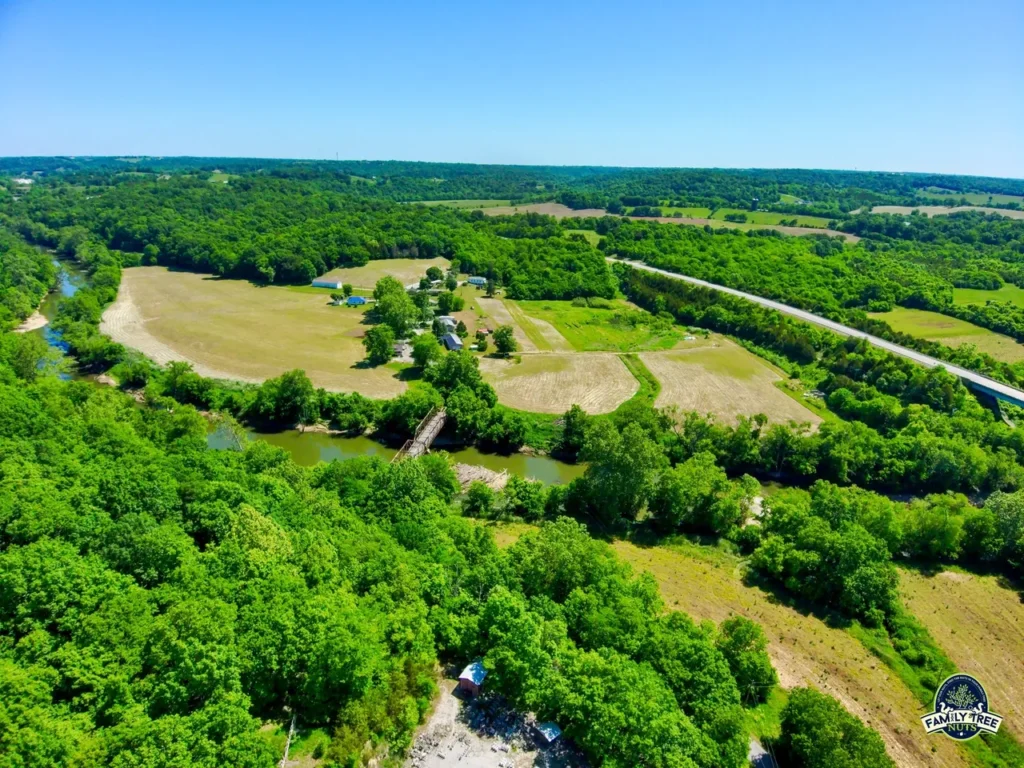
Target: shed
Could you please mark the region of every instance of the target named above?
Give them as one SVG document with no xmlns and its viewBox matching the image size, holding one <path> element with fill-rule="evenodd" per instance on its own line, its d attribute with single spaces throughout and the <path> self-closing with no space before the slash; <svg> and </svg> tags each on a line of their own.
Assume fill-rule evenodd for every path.
<svg viewBox="0 0 1024 768">
<path fill-rule="evenodd" d="M 318 278 L 312 281 L 312 287 L 328 288 L 337 290 L 342 288 L 342 282 L 339 280 Z"/>
<path fill-rule="evenodd" d="M 549 745 L 556 741 L 562 734 L 560 727 L 553 722 L 549 722 L 537 723 L 534 727 L 541 741 L 545 745 Z"/>
<path fill-rule="evenodd" d="M 486 278 L 478 276 L 473 276 L 468 278 L 467 282 L 472 285 L 480 287 L 485 286 L 487 282 Z"/>
<path fill-rule="evenodd" d="M 368 302 L 366 298 L 361 296 L 349 296 L 346 301 L 347 305 L 352 306 L 361 306 L 367 304 Z"/>
<path fill-rule="evenodd" d="M 473 696 L 478 695 L 482 685 L 488 673 L 481 661 L 474 661 L 463 670 L 459 677 L 458 689 Z"/>
<path fill-rule="evenodd" d="M 463 349 L 463 342 L 455 333 L 448 333 L 441 337 L 442 344 L 450 351 L 459 351 Z"/>
</svg>

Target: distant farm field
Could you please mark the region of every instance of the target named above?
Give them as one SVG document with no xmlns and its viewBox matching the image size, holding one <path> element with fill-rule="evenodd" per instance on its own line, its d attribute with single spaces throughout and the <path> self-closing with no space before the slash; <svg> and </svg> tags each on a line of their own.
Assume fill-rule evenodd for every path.
<svg viewBox="0 0 1024 768">
<path fill-rule="evenodd" d="M 430 259 L 416 259 L 404 258 L 373 260 L 364 266 L 339 268 L 329 271 L 320 277 L 327 279 L 337 279 L 361 289 L 372 289 L 380 278 L 389 275 L 395 277 L 404 285 L 416 283 L 424 276 L 428 268 L 435 266 L 447 271 L 449 264 L 447 259 L 437 257 Z"/>
<path fill-rule="evenodd" d="M 361 343 L 364 313 L 354 308 L 331 306 L 323 293 L 303 293 L 276 286 L 258 287 L 244 281 L 222 280 L 195 273 L 170 271 L 161 267 L 138 267 L 124 270 L 118 298 L 104 313 L 100 330 L 119 343 L 137 349 L 161 364 L 176 360 L 191 362 L 199 373 L 209 377 L 259 382 L 296 368 L 304 369 L 315 384 L 333 391 L 357 391 L 371 398 L 392 398 L 407 389 L 390 368 L 357 368 L 366 355 Z"/>
<path fill-rule="evenodd" d="M 858 242 L 860 238 L 854 235 L 820 227 L 807 227 L 780 225 L 776 223 L 735 223 L 722 220 L 699 217 L 679 217 L 664 216 L 660 217 L 630 217 L 637 220 L 695 226 L 708 226 L 727 228 L 749 229 L 754 228 L 767 228 L 790 235 L 801 236 L 815 234 L 825 234 L 844 238 L 850 242 Z M 542 203 L 505 207 L 483 208 L 485 214 L 494 216 L 533 212 L 561 218 L 602 217 L 610 214 L 602 209 L 574 210 L 558 203 Z M 790 219 L 802 217 L 796 215 L 766 213 L 765 216 Z M 820 217 L 805 217 L 803 219 L 815 219 Z M 828 221 L 821 219 L 826 226 Z"/>
<path fill-rule="evenodd" d="M 1019 740 L 1024 734 L 1024 605 L 1019 592 L 1001 584 L 999 577 L 947 571 L 931 576 L 900 568 L 900 591 L 904 604 L 926 628 L 960 671 L 978 677 L 991 697 L 991 709 L 1005 718 L 1005 725 Z"/>
<path fill-rule="evenodd" d="M 970 323 L 935 312 L 898 307 L 889 312 L 883 313 L 871 313 L 872 317 L 882 320 L 890 325 L 894 330 L 924 339 L 935 340 L 952 347 L 962 344 L 973 344 L 981 351 L 1006 362 L 1016 362 L 1024 359 L 1024 345 L 1019 344 L 1010 337 L 998 334 Z"/>
<path fill-rule="evenodd" d="M 953 207 L 929 205 L 915 206 L 907 206 L 886 205 L 872 207 L 872 213 L 883 214 L 890 214 L 909 215 L 915 210 L 926 216 L 945 215 L 966 211 L 977 211 L 989 214 L 995 214 L 1015 219 L 1024 219 L 1024 210 L 1003 209 L 972 205 L 968 206 L 957 206 Z"/>
<path fill-rule="evenodd" d="M 480 358 L 480 367 L 486 381 L 494 387 L 501 402 L 517 409 L 541 413 L 563 413 L 576 403 L 590 414 L 609 413 L 638 392 L 639 384 L 617 355 L 606 353 L 550 353 L 521 355 L 520 362 L 490 358 Z"/>
<path fill-rule="evenodd" d="M 701 345 L 691 349 L 679 348 L 663 352 L 643 352 L 639 357 L 661 384 L 661 391 L 655 403 L 660 408 L 674 406 L 682 410 L 714 415 L 722 423 L 733 424 L 741 416 L 766 415 L 772 423 L 798 422 L 816 425 L 822 421 L 819 416 L 780 390 L 775 384 L 783 379 L 766 363 L 748 351 L 721 337 L 716 337 L 718 346 Z"/>
<path fill-rule="evenodd" d="M 982 206 L 994 204 L 1008 204 L 1014 202 L 1024 204 L 1024 197 L 1016 195 L 996 194 L 970 192 L 964 193 L 936 188 L 929 188 L 925 190 L 919 190 L 918 195 L 929 200 L 950 201 L 958 201 L 965 198 L 970 205 Z"/>
<path fill-rule="evenodd" d="M 510 206 L 510 200 L 486 199 L 479 200 L 467 199 L 461 199 L 459 200 L 418 201 L 414 204 L 429 206 L 445 206 L 462 209 L 471 209 Z"/>
<path fill-rule="evenodd" d="M 628 322 L 630 318 L 654 318 L 622 301 L 613 301 L 607 309 L 573 306 L 570 301 L 541 300 L 515 302 L 528 317 L 550 323 L 577 351 L 602 351 L 633 352 L 673 348 L 683 337 L 685 331 L 677 325 L 656 329 L 652 325 Z"/>
<path fill-rule="evenodd" d="M 485 214 L 493 216 L 504 215 L 512 215 L 518 213 L 539 213 L 560 218 L 575 218 L 598 217 L 608 215 L 604 209 L 587 209 L 575 210 L 559 203 L 536 203 L 513 206 L 483 208 Z"/>
<path fill-rule="evenodd" d="M 953 288 L 953 299 L 955 304 L 984 304 L 988 301 L 994 301 L 1009 302 L 1024 308 L 1024 289 L 1012 284 L 1004 284 L 1001 288 L 994 290 L 988 290 L 961 288 Z"/>
<path fill-rule="evenodd" d="M 828 228 L 829 219 L 822 217 L 809 215 L 791 214 L 763 211 L 753 211 L 738 209 L 721 208 L 715 211 L 711 218 L 715 220 L 725 220 L 725 216 L 742 214 L 746 216 L 746 223 L 753 225 L 779 225 L 783 222 L 789 222 L 796 221 L 796 226 L 805 227 Z"/>
</svg>

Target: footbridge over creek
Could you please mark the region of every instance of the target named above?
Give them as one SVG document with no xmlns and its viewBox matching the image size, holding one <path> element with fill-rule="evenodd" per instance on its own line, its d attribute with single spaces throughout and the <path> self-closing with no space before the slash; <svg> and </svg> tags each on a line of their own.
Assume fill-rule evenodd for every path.
<svg viewBox="0 0 1024 768">
<path fill-rule="evenodd" d="M 446 412 L 444 408 L 433 408 L 420 423 L 416 430 L 414 437 L 403 445 L 401 449 L 392 459 L 392 463 L 408 458 L 416 458 L 428 452 L 431 445 L 443 428 L 446 421 Z"/>
<path fill-rule="evenodd" d="M 828 329 L 842 335 L 863 339 L 872 345 L 929 368 L 940 366 L 961 379 L 966 386 L 974 391 L 1005 402 L 1024 407 L 1024 391 L 990 378 L 984 375 L 943 361 L 885 340 L 862 331 L 784 304 L 752 294 L 699 279 L 650 266 L 644 263 L 607 257 L 608 262 L 625 264 L 635 269 L 653 273 L 706 288 L 740 297 L 796 318 Z"/>
</svg>

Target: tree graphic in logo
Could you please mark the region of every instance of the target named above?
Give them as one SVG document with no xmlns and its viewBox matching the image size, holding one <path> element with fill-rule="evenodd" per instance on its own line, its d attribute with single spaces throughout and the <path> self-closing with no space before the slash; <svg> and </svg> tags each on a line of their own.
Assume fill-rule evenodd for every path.
<svg viewBox="0 0 1024 768">
<path fill-rule="evenodd" d="M 959 709 L 970 709 L 980 700 L 971 693 L 969 686 L 965 684 L 961 684 L 946 694 L 945 701 Z"/>
<path fill-rule="evenodd" d="M 984 688 L 978 680 L 967 674 L 958 673 L 947 678 L 938 688 L 934 701 L 934 710 L 920 718 L 928 734 L 941 732 L 955 740 L 962 741 L 974 738 L 983 732 L 991 734 L 997 733 L 1002 720 L 1000 716 L 990 711 L 988 697 Z"/>
</svg>

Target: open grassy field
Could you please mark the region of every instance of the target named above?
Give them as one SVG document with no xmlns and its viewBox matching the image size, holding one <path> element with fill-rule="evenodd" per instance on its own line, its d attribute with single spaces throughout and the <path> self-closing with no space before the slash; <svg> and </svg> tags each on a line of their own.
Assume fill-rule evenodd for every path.
<svg viewBox="0 0 1024 768">
<path fill-rule="evenodd" d="M 592 230 L 574 229 L 569 230 L 565 230 L 565 234 L 568 238 L 569 235 L 576 234 L 582 235 L 589 242 L 596 247 L 604 237 Z"/>
<path fill-rule="evenodd" d="M 951 740 L 926 736 L 918 718 L 922 709 L 909 689 L 855 638 L 815 616 L 788 605 L 756 587 L 746 585 L 743 580 L 744 568 L 741 558 L 714 547 L 697 545 L 680 538 L 651 547 L 620 540 L 612 544 L 618 555 L 640 572 L 649 571 L 659 583 L 661 596 L 669 610 L 682 610 L 698 621 L 707 619 L 717 623 L 738 614 L 761 624 L 769 641 L 768 651 L 784 688 L 811 685 L 835 697 L 852 713 L 880 732 L 890 756 L 900 766 L 966 766 L 963 755 Z M 534 526 L 521 523 L 489 524 L 500 547 L 508 547 Z M 772 714 L 781 702 L 754 713 L 747 723 L 753 732 L 773 731 Z"/>
<path fill-rule="evenodd" d="M 226 183 L 231 179 L 239 177 L 235 174 L 229 174 L 218 170 L 212 171 L 208 181 L 212 183 Z"/>
<path fill-rule="evenodd" d="M 711 209 L 706 207 L 679 207 L 666 205 L 660 207 L 665 216 L 672 216 L 678 213 L 681 216 L 687 218 L 709 218 L 711 213 Z"/>
<path fill-rule="evenodd" d="M 883 214 L 890 214 L 909 215 L 915 210 L 926 216 L 945 215 L 966 211 L 979 211 L 984 213 L 1001 215 L 1009 218 L 1024 219 L 1024 210 L 1015 210 L 994 208 L 974 205 L 949 207 L 945 206 L 925 205 L 912 207 L 908 206 L 885 205 L 872 207 L 872 213 Z"/>
<path fill-rule="evenodd" d="M 1002 584 L 1000 578 L 945 570 L 931 577 L 909 569 L 900 568 L 900 592 L 905 605 L 929 631 L 938 644 L 962 672 L 973 675 L 981 681 L 990 696 L 991 709 L 1005 718 L 1004 727 L 1019 739 L 1024 735 L 1024 605 L 1019 592 Z"/>
<path fill-rule="evenodd" d="M 690 342 L 683 342 L 684 346 L 669 351 L 640 353 L 640 358 L 661 383 L 661 391 L 655 403 L 658 408 L 676 406 L 682 410 L 713 414 L 722 423 L 734 424 L 739 416 L 752 416 L 762 412 L 774 423 L 799 422 L 820 423 L 822 418 L 774 386 L 783 378 L 764 361 L 723 337 L 713 337 L 715 346 L 702 345 L 685 348 Z"/>
<path fill-rule="evenodd" d="M 407 387 L 389 367 L 365 368 L 358 366 L 366 355 L 360 341 L 365 329 L 363 312 L 354 308 L 330 306 L 323 294 L 296 292 L 283 287 L 258 287 L 244 281 L 221 280 L 195 273 L 170 271 L 160 267 L 138 267 L 125 270 L 117 300 L 104 313 L 101 330 L 116 341 L 139 350 L 159 363 L 181 360 L 191 362 L 199 373 L 210 377 L 259 382 L 296 368 L 304 369 L 315 384 L 333 391 L 357 391 L 372 398 L 390 398 L 402 393 Z"/>
<path fill-rule="evenodd" d="M 497 207 L 506 207 L 510 205 L 510 200 L 488 199 L 477 200 L 469 199 L 462 199 L 458 200 L 417 201 L 415 204 L 430 206 L 446 206 L 461 209 L 471 209 Z"/>
<path fill-rule="evenodd" d="M 576 403 L 590 414 L 609 413 L 636 393 L 640 384 L 616 354 L 604 353 L 550 353 L 521 355 L 520 362 L 485 357 L 480 359 L 480 367 L 485 380 L 494 387 L 501 402 L 520 410 L 544 413 L 563 413 Z"/>
<path fill-rule="evenodd" d="M 337 279 L 351 284 L 356 288 L 372 290 L 378 280 L 385 275 L 393 276 L 405 285 L 416 283 L 424 276 L 427 269 L 434 266 L 447 270 L 449 263 L 447 259 L 439 257 L 431 259 L 413 259 L 405 258 L 374 260 L 364 266 L 339 268 L 327 272 L 322 277 L 326 279 Z"/>
<path fill-rule="evenodd" d="M 988 301 L 994 301 L 1009 302 L 1024 307 L 1024 289 L 1012 284 L 1006 284 L 996 290 L 989 290 L 962 288 L 953 288 L 953 300 L 955 304 L 984 304 Z"/>
<path fill-rule="evenodd" d="M 798 227 L 774 224 L 733 223 L 717 219 L 711 219 L 700 217 L 690 217 L 674 218 L 669 215 L 658 218 L 648 217 L 631 217 L 639 220 L 682 225 L 701 226 L 708 225 L 716 227 L 747 229 L 756 228 L 768 228 L 785 234 L 798 236 L 814 234 L 824 234 L 843 237 L 850 242 L 857 242 L 861 238 L 850 234 L 818 227 Z M 599 217 L 608 215 L 604 209 L 594 209 L 574 210 L 558 203 L 542 203 L 503 207 L 484 208 L 484 213 L 488 215 L 507 215 L 518 213 L 536 212 L 561 218 Z M 789 219 L 801 217 L 796 215 L 780 214 L 765 214 Z"/>
<path fill-rule="evenodd" d="M 760 211 L 753 211 L 731 208 L 722 208 L 715 211 L 709 218 L 717 221 L 724 220 L 726 215 L 735 214 L 744 214 L 747 219 L 747 224 L 754 225 L 779 225 L 784 221 L 796 220 L 797 226 L 806 227 L 828 228 L 829 219 L 817 216 Z"/>
<path fill-rule="evenodd" d="M 673 348 L 682 338 L 685 330 L 678 326 L 672 326 L 666 329 L 656 329 L 652 325 L 629 323 L 627 317 L 651 317 L 621 300 L 611 302 L 611 308 L 605 309 L 573 306 L 570 301 L 543 300 L 516 302 L 523 312 L 535 321 L 542 321 L 549 324 L 577 351 L 602 351 L 633 352 Z"/>
<path fill-rule="evenodd" d="M 919 190 L 918 195 L 929 200 L 955 200 L 966 199 L 970 205 L 982 206 L 992 204 L 1006 204 L 1014 202 L 1024 204 L 1024 197 L 1015 195 L 980 193 L 970 192 L 964 193 L 932 187 L 924 190 Z"/>
<path fill-rule="evenodd" d="M 961 320 L 937 313 L 928 311 L 898 307 L 891 311 L 884 313 L 871 313 L 871 316 L 888 323 L 894 330 L 925 339 L 935 340 L 952 347 L 967 343 L 975 345 L 980 351 L 988 353 L 997 359 L 1009 362 L 1024 360 L 1024 345 L 1019 344 L 1011 338 Z"/>
<path fill-rule="evenodd" d="M 683 610 L 698 620 L 709 619 L 718 623 L 732 615 L 741 615 L 761 624 L 769 640 L 769 653 L 784 688 L 810 684 L 837 698 L 849 711 L 880 732 L 891 758 L 900 766 L 965 766 L 964 756 L 951 741 L 927 736 L 918 719 L 921 707 L 909 689 L 848 632 L 830 626 L 817 617 L 784 604 L 757 587 L 744 585 L 742 561 L 737 557 L 711 547 L 696 545 L 682 539 L 650 548 L 623 541 L 612 544 L 617 553 L 639 571 L 649 571 L 659 583 L 662 597 L 670 609 Z"/>
</svg>

